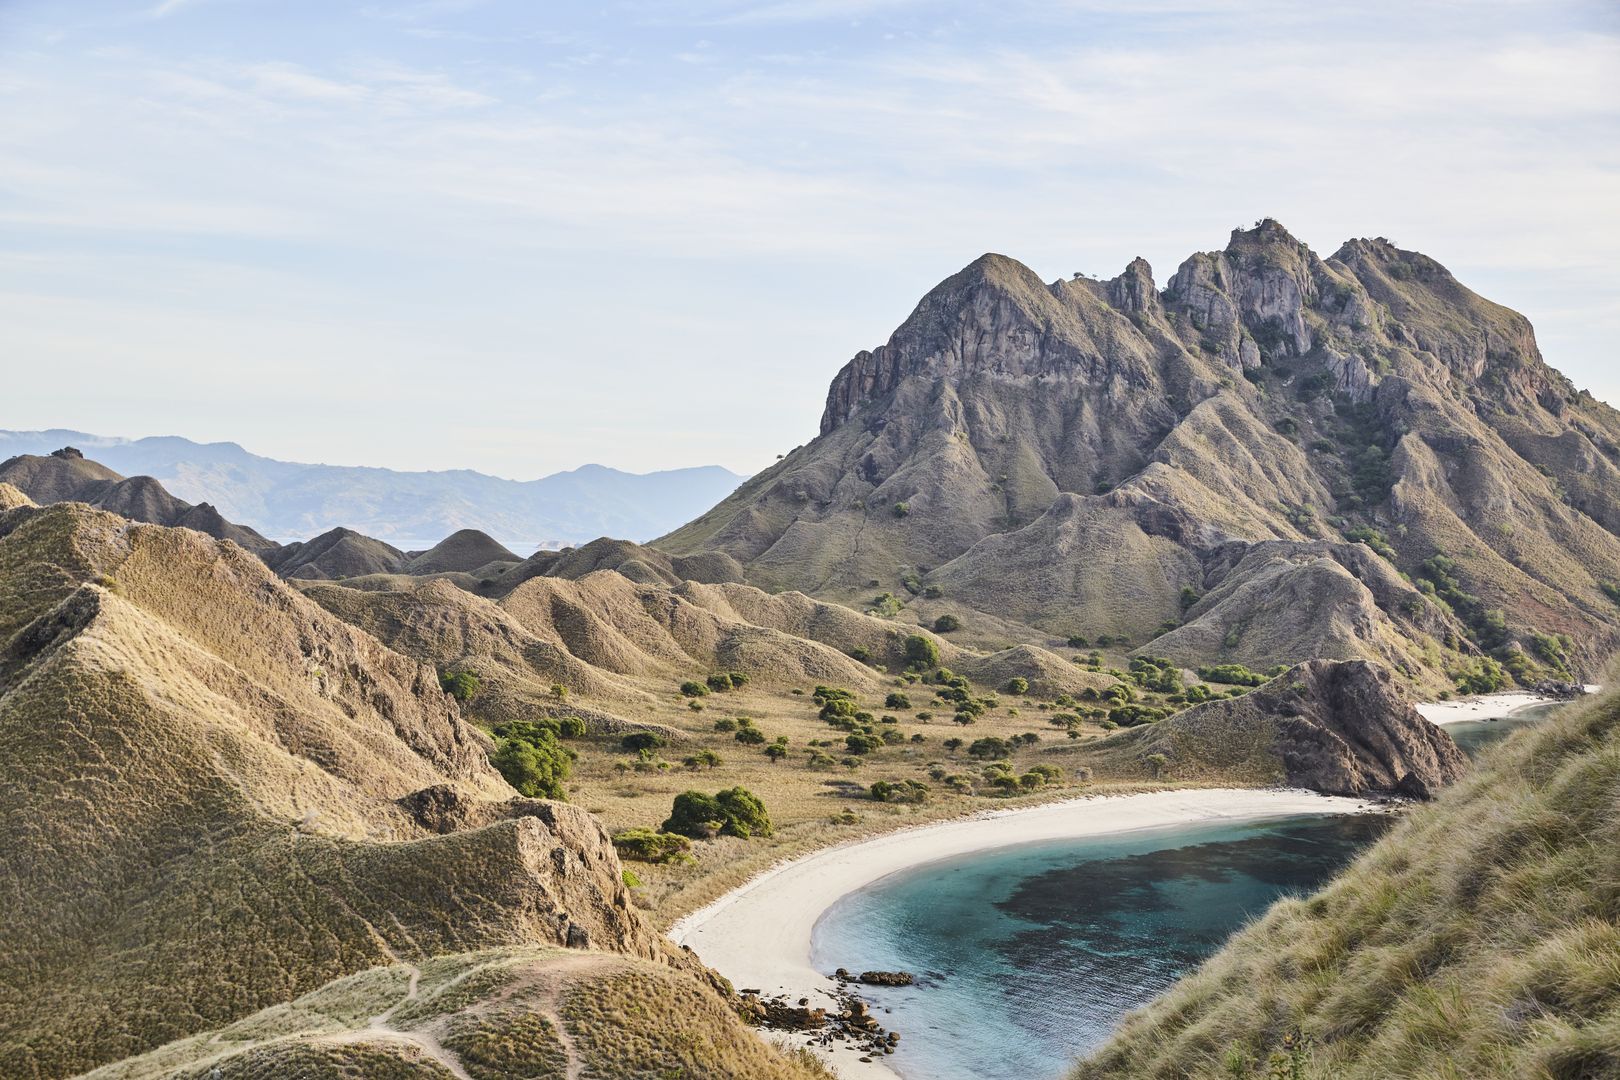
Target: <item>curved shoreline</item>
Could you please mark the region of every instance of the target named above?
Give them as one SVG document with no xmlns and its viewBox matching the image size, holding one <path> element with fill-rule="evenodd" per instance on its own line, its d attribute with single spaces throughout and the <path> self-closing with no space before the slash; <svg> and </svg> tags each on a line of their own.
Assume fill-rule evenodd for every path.
<svg viewBox="0 0 1620 1080">
<path fill-rule="evenodd" d="M 1526 709 L 1544 705 L 1567 703 L 1567 699 L 1548 697 L 1521 691 L 1482 695 L 1442 702 L 1417 703 L 1414 707 L 1424 718 L 1439 726 L 1468 721 L 1485 721 L 1506 719 Z M 1588 694 L 1597 693 L 1602 687 L 1588 685 L 1584 688 Z"/>
<path fill-rule="evenodd" d="M 1312 814 L 1351 813 L 1371 805 L 1365 801 L 1294 789 L 1184 789 L 1128 795 L 1091 796 L 1033 807 L 985 812 L 971 817 L 923 825 L 820 850 L 773 867 L 704 908 L 678 921 L 667 934 L 676 944 L 692 948 L 702 960 L 740 988 L 831 1005 L 836 984 L 811 966 L 812 933 L 821 916 L 841 898 L 891 875 L 948 858 L 1035 842 L 1100 836 L 1213 821 L 1234 822 Z M 866 1062 L 836 1046 L 814 1048 L 848 1080 L 896 1080 L 896 1074 L 878 1061 Z"/>
</svg>

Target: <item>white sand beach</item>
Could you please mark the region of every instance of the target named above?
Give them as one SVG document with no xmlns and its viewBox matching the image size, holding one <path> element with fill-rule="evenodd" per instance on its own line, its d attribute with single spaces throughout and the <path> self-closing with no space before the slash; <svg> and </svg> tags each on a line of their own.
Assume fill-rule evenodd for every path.
<svg viewBox="0 0 1620 1080">
<path fill-rule="evenodd" d="M 987 812 L 968 818 L 926 825 L 823 850 L 779 865 L 676 924 L 668 934 L 676 944 L 690 946 L 710 966 L 729 978 L 737 988 L 811 999 L 813 1004 L 831 1004 L 834 981 L 811 967 L 812 931 L 824 912 L 844 896 L 892 874 L 946 858 L 1030 842 L 1092 836 L 1210 821 L 1239 821 L 1317 813 L 1349 813 L 1369 805 L 1357 799 L 1331 797 L 1300 790 L 1207 789 L 1082 798 L 1036 807 Z M 861 1062 L 855 1050 L 837 1045 L 821 1052 L 846 1080 L 895 1080 L 896 1074 L 878 1062 Z"/>
<path fill-rule="evenodd" d="M 1443 702 L 1420 703 L 1415 706 L 1419 714 L 1439 726 L 1464 721 L 1480 721 L 1506 718 L 1524 709 L 1542 705 L 1559 703 L 1560 699 L 1546 697 L 1522 691 L 1460 698 Z M 1601 688 L 1594 685 L 1586 686 L 1588 694 L 1597 693 Z"/>
</svg>

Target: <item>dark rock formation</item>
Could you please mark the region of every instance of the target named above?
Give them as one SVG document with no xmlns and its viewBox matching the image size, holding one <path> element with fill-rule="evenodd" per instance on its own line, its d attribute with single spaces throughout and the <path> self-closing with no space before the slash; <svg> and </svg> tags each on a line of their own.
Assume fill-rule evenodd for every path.
<svg viewBox="0 0 1620 1080">
<path fill-rule="evenodd" d="M 1313 661 L 1297 666 L 1243 697 L 1220 699 L 1104 740 L 1086 751 L 1096 762 L 1119 771 L 1136 763 L 1139 772 L 1166 777 L 1197 778 L 1202 770 L 1217 770 L 1225 776 L 1306 788 L 1334 795 L 1357 796 L 1382 795 L 1426 800 L 1462 775 L 1467 761 L 1446 731 L 1421 717 L 1403 695 L 1390 669 L 1368 661 Z"/>
</svg>

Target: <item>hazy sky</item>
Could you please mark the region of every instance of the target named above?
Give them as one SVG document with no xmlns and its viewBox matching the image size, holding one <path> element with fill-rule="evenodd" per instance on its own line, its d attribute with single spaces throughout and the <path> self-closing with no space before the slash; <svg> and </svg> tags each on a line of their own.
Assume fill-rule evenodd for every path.
<svg viewBox="0 0 1620 1080">
<path fill-rule="evenodd" d="M 1048 280 L 1078 271 L 1110 275 L 1140 253 L 1162 283 L 1190 251 L 1222 247 L 1232 226 L 1272 214 L 1326 257 L 1348 236 L 1383 235 L 1438 258 L 1475 289 L 1531 316 L 1549 360 L 1602 397 L 1620 398 L 1620 6 L 1609 0 L 1379 0 L 1350 4 L 1272 0 L 1006 0 L 994 4 L 883 0 L 649 0 L 597 3 L 442 0 L 401 4 L 286 0 L 0 0 L 0 428 L 75 427 L 102 433 L 228 439 L 280 458 L 416 468 L 470 467 L 523 479 L 592 460 L 636 470 L 714 462 L 750 472 L 814 435 L 828 380 L 855 350 L 879 345 L 931 285 L 989 249 L 1022 259 Z"/>
</svg>

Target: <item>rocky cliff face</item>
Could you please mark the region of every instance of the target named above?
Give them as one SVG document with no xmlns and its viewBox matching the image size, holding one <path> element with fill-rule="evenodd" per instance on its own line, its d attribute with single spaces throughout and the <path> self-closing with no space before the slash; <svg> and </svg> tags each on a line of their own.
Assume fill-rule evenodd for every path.
<svg viewBox="0 0 1620 1080">
<path fill-rule="evenodd" d="M 1207 775 L 1246 776 L 1251 782 L 1283 784 L 1344 796 L 1392 795 L 1427 800 L 1464 774 L 1468 762 L 1448 734 L 1420 716 L 1403 695 L 1389 668 L 1363 661 L 1316 661 L 1298 666 L 1244 697 L 1216 700 L 1105 740 L 1085 750 L 1084 757 L 1115 772 L 1129 772 L 1133 763 L 1139 774 L 1195 780 Z"/>
<path fill-rule="evenodd" d="M 1376 659 L 1435 689 L 1485 654 L 1520 674 L 1592 671 L 1620 642 L 1610 586 L 1620 581 L 1620 414 L 1576 389 L 1542 360 L 1527 320 L 1468 291 L 1435 261 L 1380 240 L 1352 240 L 1325 261 L 1271 220 L 1183 263 L 1161 291 L 1141 259 L 1109 282 L 1081 278 L 1047 284 L 1012 259 L 988 254 L 934 289 L 882 347 L 857 354 L 832 381 L 819 436 L 657 546 L 679 557 L 713 551 L 737 558 L 751 583 L 850 600 L 877 586 L 932 585 L 992 637 L 1123 634 L 1141 642 L 1184 620 L 1189 628 L 1159 650 L 1186 662 L 1234 661 L 1264 668 L 1314 657 Z M 1243 597 L 1263 597 L 1260 550 L 1305 570 L 1286 635 Z M 1352 544 L 1383 554 L 1382 566 L 1323 546 Z M 1223 604 L 1186 609 L 1187 599 L 1219 595 Z M 1315 603 L 1311 580 L 1335 584 Z M 1456 565 L 1439 571 L 1429 561 L 1442 553 Z M 919 621 L 938 612 L 918 602 Z"/>
</svg>

